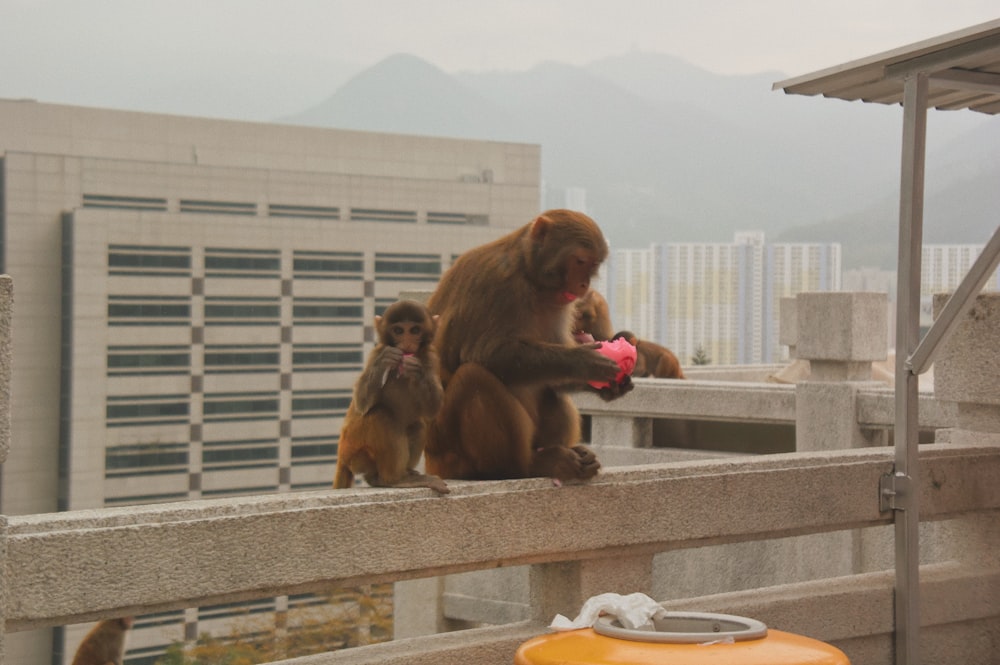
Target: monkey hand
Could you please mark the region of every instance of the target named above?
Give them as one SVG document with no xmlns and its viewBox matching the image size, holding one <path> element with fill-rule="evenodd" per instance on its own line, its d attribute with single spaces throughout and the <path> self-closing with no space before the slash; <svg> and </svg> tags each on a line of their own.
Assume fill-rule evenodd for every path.
<svg viewBox="0 0 1000 665">
<path fill-rule="evenodd" d="M 534 476 L 551 477 L 563 482 L 586 480 L 593 478 L 597 473 L 601 466 L 596 456 L 591 449 L 583 445 L 576 445 L 571 448 L 563 446 L 553 446 L 536 449 L 530 473 Z"/>
<path fill-rule="evenodd" d="M 620 370 L 618 363 L 614 360 L 596 351 L 601 347 L 601 343 L 585 344 L 579 347 L 581 360 L 579 367 L 581 374 L 580 378 L 589 383 L 603 384 L 615 382 Z"/>
<path fill-rule="evenodd" d="M 416 379 L 420 378 L 424 373 L 424 365 L 416 355 L 412 354 L 404 354 L 398 366 L 397 372 L 401 376 Z"/>
<path fill-rule="evenodd" d="M 396 347 L 386 346 L 382 351 L 377 360 L 377 363 L 385 370 L 395 369 L 403 359 L 404 354 L 402 350 Z"/>
<path fill-rule="evenodd" d="M 611 401 L 624 395 L 633 390 L 634 385 L 630 376 L 626 375 L 621 381 L 613 381 L 606 385 L 600 388 L 594 388 L 600 398 L 606 401 Z"/>
</svg>

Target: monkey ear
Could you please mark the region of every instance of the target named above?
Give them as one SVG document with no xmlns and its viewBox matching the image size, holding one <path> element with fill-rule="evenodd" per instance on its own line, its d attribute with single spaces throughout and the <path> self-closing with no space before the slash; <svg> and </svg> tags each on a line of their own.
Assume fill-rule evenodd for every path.
<svg viewBox="0 0 1000 665">
<path fill-rule="evenodd" d="M 552 220 L 544 215 L 540 215 L 533 221 L 530 233 L 530 237 L 534 242 L 543 243 L 552 225 Z"/>
<path fill-rule="evenodd" d="M 383 317 L 379 315 L 375 315 L 375 324 L 376 328 L 379 327 L 383 319 Z"/>
</svg>

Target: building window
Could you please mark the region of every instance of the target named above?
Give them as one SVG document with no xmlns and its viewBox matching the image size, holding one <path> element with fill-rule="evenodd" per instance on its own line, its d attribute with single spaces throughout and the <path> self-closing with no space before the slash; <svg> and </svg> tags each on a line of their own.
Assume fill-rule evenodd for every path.
<svg viewBox="0 0 1000 665">
<path fill-rule="evenodd" d="M 170 247 L 115 245 L 109 245 L 108 250 L 108 271 L 110 275 L 140 276 L 179 276 L 183 277 L 191 275 L 191 262 L 190 249 L 185 247 Z"/>
<path fill-rule="evenodd" d="M 340 211 L 339 207 L 320 206 L 311 206 L 284 204 L 270 204 L 268 208 L 268 213 L 271 217 L 304 218 L 336 220 L 340 220 Z"/>
<path fill-rule="evenodd" d="M 191 362 L 190 347 L 181 345 L 167 345 L 163 346 L 109 346 L 107 353 L 107 376 L 118 376 L 185 375 L 189 373 Z"/>
<path fill-rule="evenodd" d="M 293 466 L 302 466 L 324 464 L 331 464 L 335 462 L 338 446 L 338 436 L 334 434 L 317 436 L 301 437 L 293 437 L 291 449 L 291 460 Z"/>
<path fill-rule="evenodd" d="M 358 222 L 389 222 L 416 223 L 417 219 L 417 211 L 409 210 L 375 209 L 365 208 L 351 208 L 350 217 L 351 221 Z"/>
<path fill-rule="evenodd" d="M 191 316 L 190 296 L 118 295 L 108 295 L 108 322 L 110 326 L 142 325 L 147 326 L 189 325 Z"/>
<path fill-rule="evenodd" d="M 156 442 L 109 446 L 105 452 L 105 477 L 110 478 L 152 475 L 184 474 L 188 472 L 189 455 L 188 451 L 189 445 L 185 442 L 170 443 Z"/>
<path fill-rule="evenodd" d="M 295 344 L 292 353 L 293 370 L 297 372 L 304 371 L 361 371 L 363 364 L 363 351 L 360 344 Z"/>
<path fill-rule="evenodd" d="M 351 400 L 352 394 L 350 389 L 340 389 L 336 390 L 307 390 L 294 392 L 292 398 L 292 412 L 293 418 L 316 418 L 341 417 L 345 415 Z"/>
<path fill-rule="evenodd" d="M 488 226 L 488 216 L 480 214 L 452 213 L 443 212 L 427 212 L 427 224 L 465 225 L 476 226 Z"/>
<path fill-rule="evenodd" d="M 241 215 L 256 216 L 256 204 L 249 202 L 218 201 L 194 199 L 180 199 L 179 212 L 217 214 Z"/>
<path fill-rule="evenodd" d="M 280 297 L 267 297 L 207 296 L 205 300 L 205 325 L 280 325 Z"/>
<path fill-rule="evenodd" d="M 364 273 L 364 264 L 362 252 L 319 252 L 295 251 L 293 255 L 293 276 L 297 279 L 333 279 L 362 280 Z"/>
<path fill-rule="evenodd" d="M 187 424 L 189 409 L 188 394 L 169 394 L 167 395 L 107 396 L 106 415 L 107 427 L 136 426 L 148 426 L 168 424 Z"/>
<path fill-rule="evenodd" d="M 280 277 L 281 263 L 279 250 L 250 250 L 238 249 L 206 248 L 205 253 L 205 277 L 271 278 Z"/>
<path fill-rule="evenodd" d="M 410 281 L 435 281 L 441 276 L 441 260 L 439 255 L 378 253 L 375 257 L 375 279 Z"/>
<path fill-rule="evenodd" d="M 90 194 L 83 194 L 83 208 L 90 208 L 167 211 L 167 202 L 165 198 L 153 197 L 129 196 Z"/>
<path fill-rule="evenodd" d="M 359 298 L 316 298 L 296 297 L 293 301 L 293 325 L 349 325 L 354 326 L 363 324 L 363 301 Z"/>
<path fill-rule="evenodd" d="M 248 393 L 224 393 L 206 394 L 204 398 L 203 411 L 205 423 L 214 422 L 260 420 L 272 420 L 278 417 L 279 411 L 279 401 L 277 393 L 271 392 L 252 392 Z"/>
<path fill-rule="evenodd" d="M 255 372 L 278 371 L 280 364 L 280 352 L 278 344 L 270 345 L 205 345 L 204 363 L 206 374 L 246 373 Z"/>
<path fill-rule="evenodd" d="M 203 467 L 206 471 L 219 471 L 252 468 L 274 467 L 278 459 L 278 446 L 275 438 L 263 439 L 207 441 L 203 443 L 202 459 Z"/>
</svg>

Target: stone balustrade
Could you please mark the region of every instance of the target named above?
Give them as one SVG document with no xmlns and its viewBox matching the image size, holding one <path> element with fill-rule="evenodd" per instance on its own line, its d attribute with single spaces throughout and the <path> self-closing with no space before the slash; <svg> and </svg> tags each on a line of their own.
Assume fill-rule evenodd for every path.
<svg viewBox="0 0 1000 665">
<path fill-rule="evenodd" d="M 849 535 L 886 530 L 894 516 L 880 510 L 879 479 L 893 469 L 893 451 L 878 437 L 861 437 L 878 445 L 859 447 L 853 431 L 886 430 L 893 426 L 892 391 L 866 381 L 860 359 L 823 360 L 851 364 L 843 368 L 823 367 L 816 383 L 852 384 L 839 440 L 804 444 L 797 453 L 669 460 L 648 445 L 643 421 L 666 417 L 790 425 L 798 432 L 804 427 L 800 387 L 753 382 L 639 381 L 632 395 L 612 403 L 581 395 L 579 404 L 592 420 L 592 439 L 604 459 L 642 452 L 644 465 L 607 465 L 594 482 L 558 487 L 546 479 L 451 483 L 452 494 L 442 497 L 424 489 L 368 489 L 306 492 L 24 516 L 6 516 L 0 536 L 0 592 L 6 633 L 126 614 L 138 614 L 321 590 L 333 586 L 398 582 L 397 608 L 401 626 L 415 613 L 429 614 L 436 626 L 441 615 L 467 611 L 457 594 L 441 594 L 440 576 L 519 567 L 526 570 L 524 611 L 511 611 L 512 622 L 456 632 L 422 635 L 289 661 L 295 665 L 468 663 L 509 664 L 517 645 L 542 632 L 555 613 L 573 616 L 587 598 L 598 593 L 642 591 L 664 601 L 667 608 L 725 612 L 754 617 L 773 627 L 833 642 L 858 665 L 892 663 L 893 587 L 890 540 Z M 998 328 L 996 301 L 982 301 L 938 361 L 939 396 L 921 396 L 922 427 L 948 432 L 947 442 L 920 446 L 920 516 L 931 532 L 922 552 L 922 663 L 994 663 L 1000 638 L 1000 460 L 995 396 L 1000 394 L 1000 372 L 991 372 L 1000 356 L 1000 344 L 976 342 Z M 720 546 L 744 553 L 748 568 L 735 582 L 703 552 Z M 0 335 L 9 329 L 10 283 L 0 278 Z M 9 386 L 9 336 L 0 345 L 0 396 Z M 406 586 L 429 583 L 438 593 L 405 593 Z M 6 453 L 10 436 L 0 420 L 0 457 Z M 808 352 L 799 328 L 795 353 Z"/>
</svg>

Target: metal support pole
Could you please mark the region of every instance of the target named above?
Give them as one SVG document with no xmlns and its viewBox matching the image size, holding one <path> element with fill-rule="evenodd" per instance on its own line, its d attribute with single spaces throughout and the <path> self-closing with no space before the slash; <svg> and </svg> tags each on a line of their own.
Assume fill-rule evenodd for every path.
<svg viewBox="0 0 1000 665">
<path fill-rule="evenodd" d="M 912 480 L 918 476 L 918 376 L 910 370 L 908 360 L 918 345 L 920 302 L 925 151 L 928 78 L 923 72 L 908 76 L 904 83 L 904 106 L 900 203 L 896 336 L 895 387 L 895 468 L 890 489 L 883 488 L 883 494 L 891 494 L 895 528 L 895 629 L 896 665 L 919 665 L 919 523 L 918 488 Z"/>
</svg>

